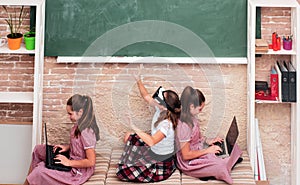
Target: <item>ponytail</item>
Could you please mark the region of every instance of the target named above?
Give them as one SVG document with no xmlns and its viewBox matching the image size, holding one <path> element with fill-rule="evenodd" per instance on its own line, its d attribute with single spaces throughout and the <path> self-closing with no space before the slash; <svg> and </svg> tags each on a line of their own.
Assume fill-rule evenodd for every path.
<svg viewBox="0 0 300 185">
<path fill-rule="evenodd" d="M 203 94 L 199 89 L 195 89 L 190 86 L 187 86 L 183 91 L 180 98 L 182 109 L 180 117 L 180 119 L 183 123 L 184 122 L 193 127 L 193 122 L 192 117 L 193 117 L 190 112 L 190 105 L 194 105 L 194 107 L 200 106 L 201 104 L 205 102 L 205 98 Z"/>
<path fill-rule="evenodd" d="M 178 122 L 179 117 L 180 119 L 181 108 L 181 104 L 179 98 L 179 96 L 174 91 L 168 90 L 163 92 L 164 101 L 167 107 L 167 110 L 162 111 L 158 119 L 154 124 L 155 127 L 162 121 L 166 119 L 169 119 L 172 123 L 174 131 L 175 130 L 177 126 Z"/>
<path fill-rule="evenodd" d="M 72 111 L 79 112 L 81 108 L 83 112 L 81 117 L 78 121 L 78 127 L 75 133 L 76 138 L 83 130 L 87 128 L 91 128 L 94 132 L 96 136 L 96 138 L 97 142 L 100 138 L 99 133 L 99 129 L 96 120 L 94 112 L 93 107 L 92 99 L 88 96 L 83 96 L 78 94 L 74 94 L 67 102 L 67 106 L 68 105 L 72 107 Z"/>
</svg>

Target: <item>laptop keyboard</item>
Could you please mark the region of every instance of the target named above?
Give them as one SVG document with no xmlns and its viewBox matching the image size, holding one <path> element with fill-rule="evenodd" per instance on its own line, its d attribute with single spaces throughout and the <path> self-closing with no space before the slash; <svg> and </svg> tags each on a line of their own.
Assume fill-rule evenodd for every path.
<svg viewBox="0 0 300 185">
<path fill-rule="evenodd" d="M 55 162 L 59 161 L 54 159 L 56 155 L 61 154 L 67 157 L 68 158 L 69 158 L 69 154 L 68 152 L 64 152 L 60 153 L 58 152 L 62 149 L 58 148 L 54 153 L 53 150 L 53 146 L 49 145 L 47 145 L 47 151 L 46 149 L 47 154 L 46 159 L 47 160 L 46 163 L 46 167 L 51 169 L 55 169 L 61 171 L 70 171 L 71 169 L 71 167 L 67 166 L 62 165 L 64 164 L 57 163 L 59 164 L 55 163 Z"/>
<path fill-rule="evenodd" d="M 53 152 L 53 146 L 47 146 L 48 148 L 47 152 L 48 150 L 49 159 L 48 157 L 50 164 L 54 165 L 52 164 L 56 164 L 54 163 L 57 161 L 59 160 L 55 160 L 54 159 L 57 154 L 59 154 L 59 150 L 56 150 L 56 152 Z"/>
<path fill-rule="evenodd" d="M 218 146 L 223 150 L 219 153 L 216 153 L 217 156 L 222 155 L 226 154 L 225 153 L 225 149 L 224 140 L 223 142 L 219 142 L 213 143 Z"/>
</svg>

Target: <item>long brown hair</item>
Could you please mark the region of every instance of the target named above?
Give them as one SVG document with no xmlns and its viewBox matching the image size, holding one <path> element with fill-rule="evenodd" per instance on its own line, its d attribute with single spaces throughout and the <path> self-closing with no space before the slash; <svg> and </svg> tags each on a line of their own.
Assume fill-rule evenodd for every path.
<svg viewBox="0 0 300 185">
<path fill-rule="evenodd" d="M 205 98 L 203 94 L 199 89 L 195 89 L 190 86 L 187 86 L 183 91 L 180 98 L 182 109 L 181 113 L 180 118 L 181 121 L 186 123 L 193 127 L 193 123 L 192 116 L 190 112 L 190 105 L 194 105 L 194 107 L 200 106 L 201 104 L 205 102 Z"/>
<path fill-rule="evenodd" d="M 175 130 L 177 126 L 181 111 L 181 105 L 178 94 L 177 93 L 171 90 L 168 90 L 163 92 L 164 101 L 166 105 L 167 109 L 167 110 L 162 111 L 159 116 L 157 121 L 154 124 L 155 127 L 162 121 L 166 119 L 169 119 L 172 123 L 174 131 Z"/>
<path fill-rule="evenodd" d="M 92 99 L 88 96 L 78 95 L 80 94 L 76 94 L 74 95 L 68 99 L 67 104 L 69 106 L 72 108 L 72 111 L 79 112 L 81 108 L 83 112 L 81 118 L 77 121 L 78 123 L 78 127 L 75 133 L 76 138 L 81 132 L 82 131 L 87 128 L 91 128 L 94 132 L 96 136 L 96 138 L 97 142 L 100 138 L 99 133 L 99 129 L 96 120 L 94 112 L 93 107 Z"/>
</svg>

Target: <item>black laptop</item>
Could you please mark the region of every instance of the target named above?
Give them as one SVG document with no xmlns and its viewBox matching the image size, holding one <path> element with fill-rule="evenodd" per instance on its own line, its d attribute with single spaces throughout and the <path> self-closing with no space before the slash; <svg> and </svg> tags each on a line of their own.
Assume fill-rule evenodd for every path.
<svg viewBox="0 0 300 185">
<path fill-rule="evenodd" d="M 58 161 L 54 159 L 56 155 L 60 154 L 66 156 L 68 159 L 69 157 L 69 152 L 64 152 L 60 153 L 58 152 L 62 149 L 57 148 L 55 152 L 53 152 L 53 147 L 52 145 L 48 145 L 47 135 L 47 131 L 46 124 L 45 122 L 45 131 L 46 149 L 46 165 L 45 163 L 46 168 L 55 170 L 64 171 L 69 171 L 73 168 L 72 167 L 61 165 L 63 164 L 57 164 L 54 162 Z"/>
<path fill-rule="evenodd" d="M 221 147 L 222 150 L 223 151 L 217 154 L 216 155 L 223 158 L 224 157 L 228 157 L 231 153 L 236 142 L 239 134 L 239 132 L 237 124 L 236 117 L 234 116 L 230 127 L 228 131 L 226 136 L 225 141 L 224 141 L 220 143 L 214 143 L 217 145 Z"/>
</svg>

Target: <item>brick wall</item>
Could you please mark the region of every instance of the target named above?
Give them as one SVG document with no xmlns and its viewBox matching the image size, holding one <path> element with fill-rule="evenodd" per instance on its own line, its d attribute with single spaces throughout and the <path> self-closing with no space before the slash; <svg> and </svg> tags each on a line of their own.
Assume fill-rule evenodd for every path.
<svg viewBox="0 0 300 185">
<path fill-rule="evenodd" d="M 200 116 L 202 129 L 204 133 L 211 136 L 225 131 L 233 115 L 237 116 L 240 130 L 239 145 L 246 150 L 247 96 L 246 65 L 197 65 L 189 64 L 185 65 L 167 64 L 120 64 L 116 63 L 110 64 L 58 64 L 55 57 L 46 57 L 44 71 L 43 116 L 43 120 L 49 122 L 49 141 L 55 143 L 68 141 L 68 130 L 71 125 L 66 114 L 65 107 L 66 100 L 74 93 L 79 93 L 91 95 L 93 99 L 98 123 L 101 130 L 101 139 L 114 145 L 119 143 L 125 131 L 129 130 L 126 119 L 126 113 L 130 114 L 135 124 L 143 129 L 150 129 L 149 124 L 151 120 L 152 110 L 145 104 L 140 96 L 132 75 L 140 70 L 144 82 L 150 93 L 154 92 L 159 85 L 175 90 L 180 94 L 185 85 L 191 85 L 202 90 L 207 97 L 207 104 Z M 270 105 L 256 105 L 256 114 L 260 121 L 260 126 L 268 178 L 270 179 L 272 184 L 290 184 L 290 174 L 290 117 L 281 115 L 290 115 L 290 109 L 288 104 Z M 26 55 L 0 55 L 0 91 L 31 91 L 33 84 L 33 57 Z M 288 9 L 262 9 L 262 37 L 269 40 L 272 32 L 276 31 L 280 34 L 288 34 L 290 30 L 284 28 L 289 26 L 286 22 L 289 18 L 290 13 Z M 24 121 L 32 121 L 32 104 L 0 104 L 0 116 L 1 120 Z M 255 79 L 266 80 L 268 75 L 271 63 L 277 60 L 269 55 L 257 59 L 257 68 L 261 69 Z M 2 7 L 0 7 L 0 33 L 3 38 L 7 33 L 6 26 L 3 21 Z M 273 145 L 281 152 L 274 152 Z M 287 60 L 289 58 L 281 58 Z"/>
<path fill-rule="evenodd" d="M 22 91 L 29 92 L 33 91 L 33 68 L 34 66 L 33 61 L 33 57 L 26 55 L 0 55 L 0 71 L 1 69 L 0 78 L 0 92 L 18 92 Z M 33 108 L 32 104 L 24 104 L 4 103 L 0 103 L 0 117 L 2 121 L 15 122 L 32 122 L 32 112 Z"/>
<path fill-rule="evenodd" d="M 200 117 L 203 125 L 203 129 L 208 135 L 212 135 L 220 133 L 224 135 L 221 124 L 224 124 L 223 128 L 227 129 L 231 120 L 233 115 L 237 115 L 241 129 L 241 135 L 240 144 L 245 150 L 246 146 L 246 83 L 245 75 L 246 71 L 246 65 L 203 65 L 149 64 L 57 64 L 55 58 L 49 57 L 45 61 L 44 84 L 44 109 L 43 116 L 45 120 L 51 122 L 49 134 L 56 134 L 55 141 L 63 141 L 67 139 L 67 135 L 63 134 L 57 134 L 61 126 L 55 126 L 56 123 L 63 123 L 62 127 L 70 127 L 69 122 L 65 110 L 65 102 L 73 93 L 89 94 L 93 99 L 98 123 L 101 128 L 101 139 L 115 144 L 119 143 L 125 131 L 130 129 L 126 120 L 126 114 L 130 114 L 133 118 L 134 123 L 144 130 L 149 130 L 153 111 L 145 104 L 140 96 L 132 74 L 140 72 L 143 80 L 150 93 L 154 93 L 158 86 L 162 85 L 166 88 L 174 90 L 180 94 L 186 85 L 190 85 L 201 89 L 207 97 L 207 103 L 204 112 Z M 219 105 L 219 108 L 213 110 L 212 105 Z M 241 93 L 235 89 L 242 89 Z M 215 119 L 218 123 L 213 122 Z M 223 90 L 219 90 L 224 86 Z M 218 117 L 222 119 L 216 119 Z"/>
</svg>

